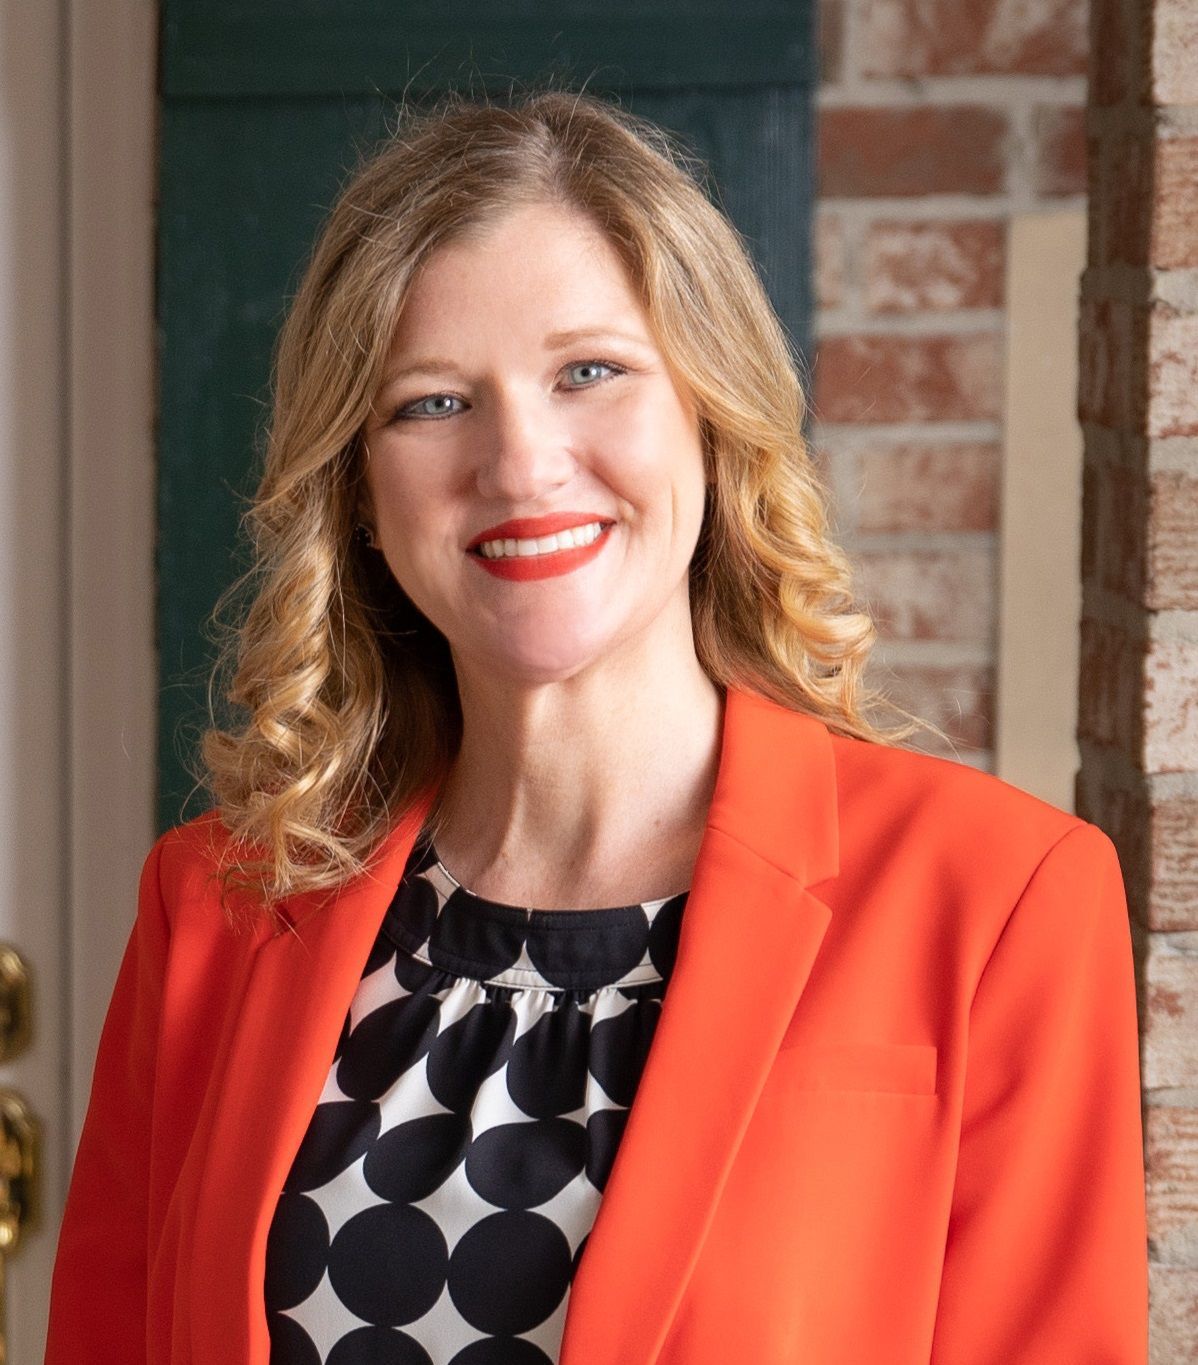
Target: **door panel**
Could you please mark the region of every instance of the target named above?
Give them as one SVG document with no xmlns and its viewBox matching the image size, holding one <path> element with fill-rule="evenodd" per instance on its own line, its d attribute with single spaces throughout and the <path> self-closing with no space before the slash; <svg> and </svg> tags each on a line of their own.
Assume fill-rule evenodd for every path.
<svg viewBox="0 0 1198 1365">
<path fill-rule="evenodd" d="M 798 355 L 807 353 L 811 307 L 810 236 L 813 171 L 814 8 L 811 0 L 776 0 L 733 8 L 724 4 L 515 4 L 498 16 L 488 6 L 419 4 L 397 7 L 388 0 L 237 3 L 233 0 L 167 0 L 163 10 L 158 277 L 159 363 L 158 624 L 161 664 L 158 827 L 163 830 L 207 807 L 187 770 L 206 719 L 206 683 L 214 649 L 206 620 L 221 591 L 247 562 L 237 523 L 258 477 L 260 439 L 266 430 L 270 347 L 319 225 L 358 154 L 384 135 L 399 97 L 425 99 L 451 86 L 495 95 L 546 76 L 614 99 L 675 132 L 711 168 L 714 195 L 745 235 Z"/>
</svg>

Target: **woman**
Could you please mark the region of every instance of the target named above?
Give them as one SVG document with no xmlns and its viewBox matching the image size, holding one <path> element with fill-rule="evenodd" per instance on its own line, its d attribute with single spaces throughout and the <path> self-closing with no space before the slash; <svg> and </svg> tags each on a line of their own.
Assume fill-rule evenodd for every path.
<svg viewBox="0 0 1198 1365">
<path fill-rule="evenodd" d="M 278 342 L 271 444 L 253 515 L 258 567 L 227 694 L 242 712 L 208 734 L 203 755 L 217 808 L 159 838 L 144 867 L 136 919 L 105 1026 L 55 1264 L 48 1362 L 329 1362 L 710 1365 L 725 1361 L 972 1365 L 1146 1360 L 1147 1271 L 1135 995 L 1127 909 L 1113 845 L 1097 828 L 967 766 L 908 750 L 872 719 L 860 676 L 874 630 L 854 601 L 801 433 L 802 397 L 789 349 L 739 238 L 660 130 L 587 95 L 545 90 L 502 107 L 453 99 L 407 122 L 351 179 L 326 224 Z"/>
</svg>

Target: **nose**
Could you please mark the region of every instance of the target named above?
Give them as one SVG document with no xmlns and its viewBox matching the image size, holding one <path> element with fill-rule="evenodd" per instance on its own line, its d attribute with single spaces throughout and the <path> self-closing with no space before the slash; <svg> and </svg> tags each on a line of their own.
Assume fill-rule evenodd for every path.
<svg viewBox="0 0 1198 1365">
<path fill-rule="evenodd" d="M 577 467 L 566 423 L 540 395 L 521 390 L 496 388 L 486 408 L 488 421 L 480 435 L 476 481 L 480 497 L 514 506 L 534 502 L 571 479 Z"/>
</svg>

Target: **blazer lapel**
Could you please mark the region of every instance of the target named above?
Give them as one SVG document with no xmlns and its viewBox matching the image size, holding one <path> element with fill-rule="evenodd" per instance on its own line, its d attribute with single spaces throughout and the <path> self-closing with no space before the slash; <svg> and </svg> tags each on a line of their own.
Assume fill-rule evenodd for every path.
<svg viewBox="0 0 1198 1365">
<path fill-rule="evenodd" d="M 185 1310 L 191 1321 L 191 1362 L 200 1365 L 223 1360 L 268 1365 L 271 1350 L 263 1303 L 266 1239 L 279 1195 L 327 1077 L 347 1011 L 409 853 L 434 797 L 431 787 L 408 810 L 380 850 L 371 870 L 336 892 L 296 897 L 285 908 L 297 931 L 264 937 L 254 951 L 240 1010 L 218 1070 L 220 1078 L 194 1210 L 189 1290 Z"/>
<path fill-rule="evenodd" d="M 682 922 L 678 951 L 645 1067 L 567 1305 L 560 1365 L 652 1365 L 668 1332 L 745 1128 L 823 940 L 832 912 L 806 888 L 837 874 L 838 858 L 835 773 L 829 733 L 821 722 L 729 686 L 717 780 Z M 254 951 L 239 1016 L 225 1047 L 196 1198 L 188 1297 L 193 1361 L 233 1359 L 268 1365 L 269 1345 L 262 1295 L 266 1240 L 276 1201 L 325 1082 L 350 1000 L 436 789 L 430 788 L 412 805 L 381 848 L 371 870 L 335 894 L 298 898 L 288 906 L 299 931 L 261 939 Z"/>
<path fill-rule="evenodd" d="M 729 687 L 720 768 L 682 922 L 677 954 L 653 1040 L 597 1215 L 571 1287 L 559 1365 L 652 1365 L 663 1346 L 749 1118 L 822 943 L 832 911 L 805 888 L 837 874 L 838 854 L 835 774 L 830 738 L 823 723 Z"/>
</svg>

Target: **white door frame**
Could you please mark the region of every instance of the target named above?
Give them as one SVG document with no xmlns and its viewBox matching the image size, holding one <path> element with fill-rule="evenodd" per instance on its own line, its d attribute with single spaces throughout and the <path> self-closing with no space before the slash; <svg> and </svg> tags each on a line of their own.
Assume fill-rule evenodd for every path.
<svg viewBox="0 0 1198 1365">
<path fill-rule="evenodd" d="M 69 1062 L 71 1153 L 81 1127 L 102 1020 L 135 911 L 137 881 L 155 832 L 157 654 L 155 640 L 155 280 L 158 0 L 71 0 L 67 72 L 70 141 L 68 233 L 69 327 L 69 536 L 71 992 L 73 1027 Z"/>
<path fill-rule="evenodd" d="M 51 1271 L 67 1182 L 90 1085 L 99 1030 L 133 914 L 137 877 L 153 832 L 154 700 L 157 685 L 153 643 L 153 198 L 157 0 L 62 0 L 52 5 L 0 0 L 3 121 L 0 125 L 0 673 L 5 702 L 0 714 L 0 831 L 5 853 L 0 887 L 0 934 L 29 965 L 33 1014 L 32 1044 L 0 1070 L 0 1081 L 28 1103 L 41 1129 L 40 1206 L 7 1269 L 8 1359 L 28 1365 L 43 1358 Z"/>
</svg>

